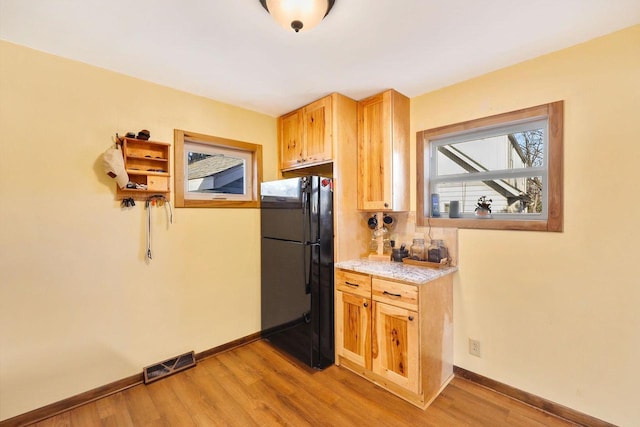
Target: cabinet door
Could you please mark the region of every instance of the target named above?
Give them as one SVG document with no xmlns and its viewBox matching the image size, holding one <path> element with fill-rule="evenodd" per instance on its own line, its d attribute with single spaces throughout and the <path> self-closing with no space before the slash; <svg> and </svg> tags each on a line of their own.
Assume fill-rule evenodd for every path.
<svg viewBox="0 0 640 427">
<path fill-rule="evenodd" d="M 279 118 L 279 135 L 280 143 L 281 163 L 280 167 L 283 169 L 294 167 L 301 165 L 303 156 L 303 135 L 302 110 L 297 110 Z"/>
<path fill-rule="evenodd" d="M 371 300 L 363 297 L 338 291 L 337 293 L 336 320 L 336 351 L 338 355 L 355 363 L 370 371 L 371 368 L 371 335 L 370 337 L 371 326 L 370 322 L 371 316 Z"/>
<path fill-rule="evenodd" d="M 419 320 L 417 312 L 374 301 L 373 306 L 374 313 L 373 326 L 373 337 L 372 354 L 373 372 L 411 392 L 419 393 L 420 382 L 419 363 Z"/>
<path fill-rule="evenodd" d="M 306 163 L 316 163 L 330 161 L 332 158 L 332 116 L 331 97 L 326 97 L 310 104 L 303 109 L 305 151 L 303 155 L 303 161 Z"/>
<path fill-rule="evenodd" d="M 385 98 L 384 93 L 359 102 L 358 109 L 358 208 L 364 210 L 387 210 L 392 209 L 392 183 L 391 118 L 391 112 L 389 100 Z"/>
</svg>

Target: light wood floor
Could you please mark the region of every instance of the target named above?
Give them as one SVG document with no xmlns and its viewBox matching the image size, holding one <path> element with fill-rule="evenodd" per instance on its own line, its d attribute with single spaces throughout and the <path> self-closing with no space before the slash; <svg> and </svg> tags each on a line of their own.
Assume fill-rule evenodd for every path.
<svg viewBox="0 0 640 427">
<path fill-rule="evenodd" d="M 39 427 L 136 426 L 429 426 L 566 426 L 571 424 L 460 378 L 455 378 L 427 410 L 423 411 L 386 392 L 343 368 L 333 366 L 323 371 L 313 371 L 301 366 L 280 353 L 264 341 L 258 341 L 201 361 L 196 367 L 147 385 L 140 385 L 35 424 Z"/>
</svg>

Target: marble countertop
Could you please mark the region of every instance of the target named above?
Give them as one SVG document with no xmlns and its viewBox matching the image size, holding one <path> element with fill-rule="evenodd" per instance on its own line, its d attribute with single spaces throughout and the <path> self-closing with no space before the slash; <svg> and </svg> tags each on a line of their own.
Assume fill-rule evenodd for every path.
<svg viewBox="0 0 640 427">
<path fill-rule="evenodd" d="M 336 263 L 334 267 L 367 274 L 379 277 L 398 280 L 419 285 L 425 284 L 438 278 L 454 272 L 458 270 L 457 266 L 440 269 L 419 267 L 398 262 L 384 261 L 374 261 L 367 259 L 359 259 L 346 261 Z"/>
</svg>

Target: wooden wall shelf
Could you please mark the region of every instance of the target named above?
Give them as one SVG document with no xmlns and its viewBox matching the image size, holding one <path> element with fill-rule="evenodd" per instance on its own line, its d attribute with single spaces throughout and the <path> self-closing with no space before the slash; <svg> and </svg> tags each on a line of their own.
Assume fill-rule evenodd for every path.
<svg viewBox="0 0 640 427">
<path fill-rule="evenodd" d="M 146 186 L 146 189 L 127 188 L 123 189 L 117 187 L 117 199 L 132 198 L 135 200 L 145 200 L 150 196 L 156 194 L 162 195 L 168 200 L 170 200 L 170 179 L 171 175 L 170 154 L 171 143 L 144 140 L 129 138 L 123 138 L 122 145 L 125 168 L 129 177 L 130 182 Z"/>
</svg>

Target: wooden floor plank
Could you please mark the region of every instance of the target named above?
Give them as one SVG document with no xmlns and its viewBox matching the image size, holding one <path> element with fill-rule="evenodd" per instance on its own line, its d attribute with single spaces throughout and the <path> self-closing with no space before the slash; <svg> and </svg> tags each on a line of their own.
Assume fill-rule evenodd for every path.
<svg viewBox="0 0 640 427">
<path fill-rule="evenodd" d="M 139 385 L 40 422 L 36 427 L 134 426 L 138 427 L 191 426 L 364 426 L 398 427 L 407 426 L 492 426 L 549 427 L 574 425 L 464 379 L 454 378 L 439 397 L 424 411 L 402 400 L 342 367 L 332 366 L 322 371 L 312 370 L 280 352 L 265 341 L 256 341 L 201 361 L 195 367 L 147 385 Z"/>
</svg>

